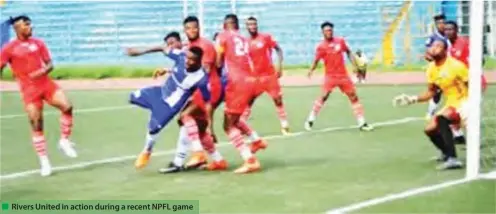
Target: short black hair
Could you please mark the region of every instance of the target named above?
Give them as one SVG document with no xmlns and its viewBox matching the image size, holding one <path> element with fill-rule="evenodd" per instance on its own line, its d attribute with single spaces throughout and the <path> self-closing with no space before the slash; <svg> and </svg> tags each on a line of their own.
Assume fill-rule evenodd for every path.
<svg viewBox="0 0 496 214">
<path fill-rule="evenodd" d="M 189 16 L 185 18 L 183 22 L 183 25 L 190 22 L 197 22 L 195 23 L 199 24 L 199 19 L 195 16 Z"/>
<path fill-rule="evenodd" d="M 194 46 L 194 47 L 189 48 L 189 51 L 193 53 L 197 58 L 200 62 L 202 60 L 203 54 L 203 50 L 199 47 Z"/>
<path fill-rule="evenodd" d="M 251 16 L 246 19 L 249 21 L 257 21 L 257 19 L 255 17 Z"/>
<path fill-rule="evenodd" d="M 224 19 L 224 21 L 228 19 L 232 19 L 235 23 L 236 25 L 236 29 L 239 29 L 239 20 L 236 14 L 230 13 L 231 14 L 227 14 Z"/>
<path fill-rule="evenodd" d="M 440 14 L 436 15 L 433 17 L 434 21 L 442 20 L 446 20 L 446 16 L 443 14 Z"/>
<path fill-rule="evenodd" d="M 334 24 L 330 22 L 326 21 L 321 24 L 321 29 L 323 29 L 328 26 L 332 28 L 334 28 Z"/>
<path fill-rule="evenodd" d="M 458 31 L 458 26 L 457 22 L 456 22 L 452 20 L 448 20 L 450 21 L 446 21 L 445 24 L 446 25 L 453 25 L 456 31 L 457 29 Z"/>
<path fill-rule="evenodd" d="M 170 38 L 174 38 L 178 40 L 179 41 L 181 41 L 180 34 L 176 31 L 174 31 L 169 33 L 164 37 L 164 41 L 166 41 Z"/>
<path fill-rule="evenodd" d="M 24 15 L 19 15 L 21 16 L 11 17 L 10 16 L 9 21 L 11 25 L 17 22 L 22 20 L 23 21 L 31 21 L 31 20 L 28 16 Z"/>
</svg>

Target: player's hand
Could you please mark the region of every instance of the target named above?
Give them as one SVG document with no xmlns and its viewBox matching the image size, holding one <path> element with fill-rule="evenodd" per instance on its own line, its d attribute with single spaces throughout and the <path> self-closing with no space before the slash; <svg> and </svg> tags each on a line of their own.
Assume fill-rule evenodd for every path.
<svg viewBox="0 0 496 214">
<path fill-rule="evenodd" d="M 165 75 L 168 71 L 166 68 L 157 68 L 159 69 L 155 69 L 153 73 L 153 79 L 156 79 L 161 76 Z"/>
<path fill-rule="evenodd" d="M 307 74 L 307 77 L 310 78 L 312 77 L 310 76 L 312 76 L 314 71 L 313 70 L 309 70 Z"/>
<path fill-rule="evenodd" d="M 403 94 L 396 96 L 393 100 L 393 106 L 405 106 L 413 104 L 417 102 L 418 98 L 417 96 L 411 96 L 404 94 Z"/>
<path fill-rule="evenodd" d="M 282 66 L 278 66 L 277 69 L 277 77 L 280 78 L 284 75 L 283 74 Z"/>
<path fill-rule="evenodd" d="M 46 74 L 46 70 L 42 68 L 43 69 L 40 69 L 29 74 L 29 76 L 31 79 L 35 79 L 40 77 Z"/>
<path fill-rule="evenodd" d="M 126 54 L 129 56 L 137 56 L 141 55 L 141 53 L 138 49 L 132 48 L 127 48 L 126 50 Z"/>
</svg>

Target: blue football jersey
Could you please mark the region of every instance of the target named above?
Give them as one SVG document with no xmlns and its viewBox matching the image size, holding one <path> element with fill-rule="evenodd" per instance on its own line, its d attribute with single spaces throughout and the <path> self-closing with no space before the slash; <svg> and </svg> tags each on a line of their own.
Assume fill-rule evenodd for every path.
<svg viewBox="0 0 496 214">
<path fill-rule="evenodd" d="M 450 43 L 448 39 L 437 31 L 432 34 L 432 35 L 428 37 L 425 43 L 425 45 L 428 49 L 430 47 L 435 40 L 440 39 L 446 41 L 446 42 L 450 47 Z"/>
<path fill-rule="evenodd" d="M 162 86 L 162 93 L 163 99 L 169 106 L 169 107 L 175 111 L 179 111 L 185 105 L 188 100 L 192 95 L 196 89 L 200 90 L 202 95 L 205 102 L 210 102 L 210 92 L 208 86 L 209 79 L 207 74 L 203 68 L 193 72 L 188 72 L 186 69 L 186 56 L 184 51 L 176 49 L 173 49 L 163 53 L 168 57 L 173 60 L 175 64 L 170 75 L 167 79 Z"/>
</svg>

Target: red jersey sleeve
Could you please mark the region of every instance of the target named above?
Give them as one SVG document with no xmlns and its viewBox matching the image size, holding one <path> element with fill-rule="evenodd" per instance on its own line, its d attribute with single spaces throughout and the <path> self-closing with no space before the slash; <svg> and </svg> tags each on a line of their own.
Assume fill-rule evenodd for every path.
<svg viewBox="0 0 496 214">
<path fill-rule="evenodd" d="M 350 51 L 350 47 L 349 46 L 344 38 L 342 38 L 341 41 L 342 51 L 344 52 L 348 52 Z"/>
<path fill-rule="evenodd" d="M 10 49 L 8 44 L 6 45 L 1 49 L 0 56 L 0 67 L 4 67 L 8 62 L 9 64 L 10 58 Z"/>
<path fill-rule="evenodd" d="M 47 47 L 43 41 L 39 40 L 38 42 L 39 48 L 39 52 L 41 57 L 43 61 L 44 62 L 51 61 L 51 57 L 49 51 Z"/>
<path fill-rule="evenodd" d="M 325 54 L 325 50 L 322 48 L 320 44 L 319 44 L 316 49 L 315 58 L 315 60 L 319 60 L 324 59 Z"/>
<path fill-rule="evenodd" d="M 213 44 L 209 42 L 206 42 L 205 46 L 204 55 L 203 57 L 205 58 L 204 63 L 209 65 L 213 65 L 215 64 L 216 56 L 216 52 L 215 48 Z"/>
<path fill-rule="evenodd" d="M 270 48 L 274 48 L 278 45 L 276 41 L 273 37 L 274 36 L 268 35 L 267 37 L 267 41 L 266 41 L 268 45 Z"/>
<path fill-rule="evenodd" d="M 223 53 L 225 51 L 226 47 L 226 39 L 224 34 L 222 33 L 220 33 L 217 38 L 216 41 L 216 46 L 215 44 L 216 48 L 217 52 Z"/>
</svg>

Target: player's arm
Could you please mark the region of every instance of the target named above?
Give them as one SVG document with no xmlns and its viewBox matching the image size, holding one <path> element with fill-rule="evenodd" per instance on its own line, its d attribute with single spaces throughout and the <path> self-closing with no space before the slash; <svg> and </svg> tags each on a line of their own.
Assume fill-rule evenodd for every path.
<svg viewBox="0 0 496 214">
<path fill-rule="evenodd" d="M 214 133 L 212 132 L 213 128 L 213 113 L 214 109 L 210 101 L 211 101 L 211 94 L 208 85 L 209 81 L 208 80 L 208 75 L 203 82 L 204 83 L 200 84 L 199 89 L 202 95 L 202 97 L 205 103 L 205 105 L 208 121 L 207 129 L 209 133 Z"/>
<path fill-rule="evenodd" d="M 9 62 L 10 60 L 10 56 L 9 52 L 8 52 L 6 47 L 3 47 L 0 53 L 0 78 L 2 78 L 3 70 Z"/>
<path fill-rule="evenodd" d="M 216 55 L 216 63 L 215 63 L 217 68 L 222 68 L 224 60 L 225 50 L 225 42 L 222 36 L 220 35 L 219 35 L 216 40 L 215 43 L 215 49 L 217 54 Z"/>
<path fill-rule="evenodd" d="M 156 46 L 145 48 L 128 48 L 126 49 L 126 53 L 127 55 L 132 57 L 139 56 L 151 53 L 161 52 L 164 51 L 164 48 L 167 48 L 163 45 L 159 45 L 161 46 Z"/>
<path fill-rule="evenodd" d="M 283 51 L 281 47 L 276 43 L 274 46 L 274 49 L 276 52 L 278 60 L 278 68 L 277 66 L 278 77 L 281 77 L 283 73 Z"/>
<path fill-rule="evenodd" d="M 308 72 L 308 77 L 310 78 L 313 74 L 320 60 L 323 58 L 324 54 L 319 47 L 317 47 L 315 57 L 313 61 L 309 71 Z"/>
<path fill-rule="evenodd" d="M 171 69 L 167 68 L 158 68 L 154 70 L 153 75 L 153 79 L 155 79 L 168 73 L 171 73 Z"/>
<path fill-rule="evenodd" d="M 39 43 L 40 49 L 39 49 L 41 57 L 41 58 L 44 64 L 41 68 L 29 74 L 31 78 L 37 78 L 45 75 L 49 73 L 53 70 L 54 67 L 52 62 L 50 54 L 46 45 L 42 42 Z"/>
</svg>

